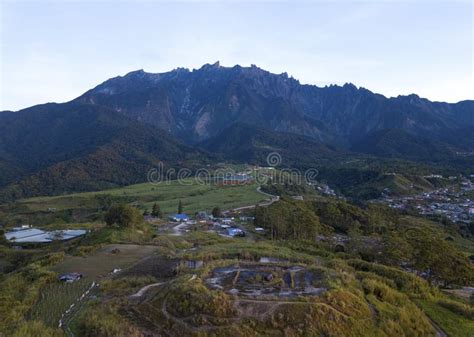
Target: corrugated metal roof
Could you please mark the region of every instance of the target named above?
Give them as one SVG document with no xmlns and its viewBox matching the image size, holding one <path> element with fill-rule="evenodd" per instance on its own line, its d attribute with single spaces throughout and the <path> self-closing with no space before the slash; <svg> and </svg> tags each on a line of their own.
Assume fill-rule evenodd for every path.
<svg viewBox="0 0 474 337">
<path fill-rule="evenodd" d="M 23 239 L 31 236 L 40 235 L 46 233 L 45 231 L 38 229 L 36 229 L 32 228 L 34 229 L 17 230 L 10 232 L 5 233 L 5 236 L 7 240 L 12 240 L 10 239 L 14 238 L 17 239 L 13 241 L 15 241 L 19 239 Z"/>
<path fill-rule="evenodd" d="M 49 233 L 44 233 L 46 234 L 42 234 L 31 236 L 20 238 L 15 238 L 11 240 L 10 241 L 18 243 L 43 243 L 50 242 L 52 241 L 51 236 Z"/>
<path fill-rule="evenodd" d="M 32 228 L 33 229 L 18 230 L 5 233 L 5 238 L 9 241 L 19 243 L 41 243 L 50 242 L 54 240 L 66 240 L 86 234 L 86 230 L 79 229 L 73 230 L 61 230 L 48 232 L 40 229 Z"/>
</svg>

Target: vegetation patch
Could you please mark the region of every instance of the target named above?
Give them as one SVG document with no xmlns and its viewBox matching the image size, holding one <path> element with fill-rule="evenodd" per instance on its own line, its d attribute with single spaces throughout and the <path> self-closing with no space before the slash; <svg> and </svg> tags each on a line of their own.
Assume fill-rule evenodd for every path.
<svg viewBox="0 0 474 337">
<path fill-rule="evenodd" d="M 458 314 L 454 311 L 447 308 L 440 304 L 435 300 L 418 300 L 416 302 L 431 319 L 449 336 L 462 337 L 472 337 L 472 333 L 474 330 L 474 320 Z"/>
</svg>

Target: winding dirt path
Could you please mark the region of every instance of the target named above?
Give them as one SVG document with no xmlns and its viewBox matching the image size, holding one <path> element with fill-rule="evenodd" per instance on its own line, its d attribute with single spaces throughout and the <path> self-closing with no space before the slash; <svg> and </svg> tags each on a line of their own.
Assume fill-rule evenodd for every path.
<svg viewBox="0 0 474 337">
<path fill-rule="evenodd" d="M 270 205 L 277 201 L 279 201 L 279 196 L 272 195 L 265 192 L 261 191 L 261 186 L 258 186 L 256 190 L 260 193 L 268 197 L 270 197 L 270 200 L 259 203 L 258 202 L 258 206 L 260 206 L 265 207 Z M 250 205 L 248 206 L 244 206 L 226 210 L 223 212 L 238 211 L 255 208 L 257 206 L 255 205 Z"/>
<path fill-rule="evenodd" d="M 154 287 L 160 286 L 166 284 L 172 283 L 175 280 L 169 280 L 171 281 L 154 283 L 144 286 L 134 294 L 133 294 L 128 297 L 133 298 L 137 298 L 141 297 L 150 289 Z M 195 274 L 193 274 L 189 280 L 187 282 L 193 281 L 198 276 Z"/>
<path fill-rule="evenodd" d="M 136 293 L 129 296 L 130 298 L 134 298 L 141 297 L 151 288 L 159 286 L 168 283 L 166 282 L 158 282 L 160 283 L 155 283 L 147 285 L 142 288 L 137 292 Z"/>
</svg>

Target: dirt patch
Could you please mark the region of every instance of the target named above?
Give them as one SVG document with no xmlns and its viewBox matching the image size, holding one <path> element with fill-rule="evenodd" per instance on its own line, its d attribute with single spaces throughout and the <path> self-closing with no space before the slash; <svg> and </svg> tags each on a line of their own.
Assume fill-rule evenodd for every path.
<svg viewBox="0 0 474 337">
<path fill-rule="evenodd" d="M 158 279 L 165 279 L 173 277 L 176 275 L 176 269 L 179 263 L 180 259 L 170 259 L 160 256 L 149 256 L 134 265 L 130 268 L 121 273 L 121 276 L 148 276 L 150 275 Z"/>
</svg>

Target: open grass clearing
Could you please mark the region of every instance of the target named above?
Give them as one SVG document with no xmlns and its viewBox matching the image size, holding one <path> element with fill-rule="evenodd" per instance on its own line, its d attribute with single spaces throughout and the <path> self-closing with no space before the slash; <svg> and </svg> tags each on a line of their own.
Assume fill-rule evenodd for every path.
<svg viewBox="0 0 474 337">
<path fill-rule="evenodd" d="M 426 300 L 419 300 L 415 302 L 422 308 L 422 309 L 448 336 L 453 337 L 474 337 L 474 321 L 459 315 L 453 312 L 448 309 L 441 306 L 434 301 Z"/>
<path fill-rule="evenodd" d="M 185 179 L 180 182 L 176 181 L 164 182 L 154 185 L 147 183 L 138 184 L 107 190 L 71 194 L 62 196 L 44 197 L 38 197 L 21 200 L 17 202 L 30 212 L 43 212 L 53 208 L 57 211 L 72 209 L 94 209 L 100 207 L 100 201 L 98 196 L 106 194 L 117 198 L 123 198 L 132 203 L 136 203 L 141 207 L 150 210 L 154 202 L 159 202 L 163 213 L 172 213 L 177 211 L 178 201 L 182 200 L 185 212 L 191 214 L 200 210 L 210 210 L 217 205 L 222 209 L 228 209 L 257 203 L 266 200 L 266 196 L 258 192 L 256 184 L 236 186 L 221 186 L 213 184 L 200 184 L 193 179 Z"/>
<path fill-rule="evenodd" d="M 67 256 L 64 261 L 54 266 L 52 270 L 59 273 L 78 272 L 84 275 L 84 277 L 96 280 L 108 275 L 113 269 L 118 268 L 123 269 L 130 266 L 135 262 L 145 257 L 153 254 L 157 250 L 157 246 L 145 245 L 123 244 L 113 244 L 101 248 L 89 255 L 84 257 L 76 256 Z M 119 250 L 115 254 L 114 250 Z"/>
</svg>

